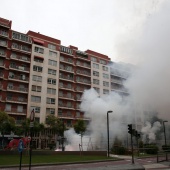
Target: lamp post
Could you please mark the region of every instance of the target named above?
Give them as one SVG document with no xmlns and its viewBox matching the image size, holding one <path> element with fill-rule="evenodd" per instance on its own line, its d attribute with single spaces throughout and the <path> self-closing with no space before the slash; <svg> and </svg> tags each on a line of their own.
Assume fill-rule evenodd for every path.
<svg viewBox="0 0 170 170">
<path fill-rule="evenodd" d="M 165 127 L 165 122 L 169 122 L 167 121 L 163 121 L 163 125 L 164 133 L 165 145 L 165 150 L 167 146 L 166 140 L 166 136 Z M 167 160 L 167 152 L 166 154 L 166 162 Z"/>
<path fill-rule="evenodd" d="M 114 111 L 107 111 L 107 129 L 108 143 L 108 158 L 109 156 L 109 113 L 112 113 Z"/>
</svg>

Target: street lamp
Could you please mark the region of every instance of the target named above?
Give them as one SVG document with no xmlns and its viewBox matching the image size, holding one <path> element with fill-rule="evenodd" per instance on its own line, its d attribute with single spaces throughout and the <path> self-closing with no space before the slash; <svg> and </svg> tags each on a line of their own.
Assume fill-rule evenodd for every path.
<svg viewBox="0 0 170 170">
<path fill-rule="evenodd" d="M 108 158 L 109 156 L 109 113 L 112 113 L 114 111 L 107 111 L 107 129 L 108 143 Z"/>
<path fill-rule="evenodd" d="M 165 122 L 169 122 L 167 121 L 163 121 L 163 125 L 164 133 L 165 145 L 165 149 L 167 149 L 166 146 L 167 148 L 166 137 L 165 126 Z M 167 160 L 167 152 L 166 154 L 166 162 Z"/>
</svg>

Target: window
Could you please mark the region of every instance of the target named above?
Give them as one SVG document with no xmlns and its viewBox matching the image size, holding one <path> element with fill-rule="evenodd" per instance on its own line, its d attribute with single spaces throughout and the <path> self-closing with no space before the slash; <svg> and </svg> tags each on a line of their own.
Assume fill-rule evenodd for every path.
<svg viewBox="0 0 170 170">
<path fill-rule="evenodd" d="M 34 53 L 35 52 L 43 54 L 44 53 L 44 49 L 39 47 L 35 47 L 34 49 Z"/>
<path fill-rule="evenodd" d="M 49 51 L 49 56 L 56 57 L 57 57 L 57 52 Z"/>
<path fill-rule="evenodd" d="M 55 96 L 56 92 L 56 89 L 51 88 L 47 88 L 47 94 L 54 94 Z"/>
<path fill-rule="evenodd" d="M 60 108 L 58 111 L 58 115 L 62 116 L 62 110 Z"/>
<path fill-rule="evenodd" d="M 57 66 L 57 61 L 52 60 L 48 60 L 48 64 L 53 66 Z"/>
<path fill-rule="evenodd" d="M 97 58 L 93 57 L 91 57 L 91 61 L 96 62 L 97 62 Z"/>
<path fill-rule="evenodd" d="M 67 111 L 67 116 L 71 117 L 72 116 L 71 111 Z"/>
<path fill-rule="evenodd" d="M 32 85 L 32 91 L 41 92 L 41 86 L 38 86 Z"/>
<path fill-rule="evenodd" d="M 33 67 L 33 71 L 42 72 L 43 68 L 39 66 L 34 65 Z"/>
<path fill-rule="evenodd" d="M 19 112 L 23 112 L 23 106 L 22 105 L 18 105 L 17 108 L 18 113 Z"/>
<path fill-rule="evenodd" d="M 72 50 L 66 47 L 61 46 L 61 51 L 67 53 L 72 54 Z"/>
<path fill-rule="evenodd" d="M 109 82 L 103 81 L 103 86 L 109 87 Z"/>
<path fill-rule="evenodd" d="M 105 60 L 101 60 L 100 58 L 100 64 L 105 64 L 105 66 L 107 62 Z"/>
<path fill-rule="evenodd" d="M 95 79 L 93 79 L 93 84 L 95 84 L 99 85 L 99 80 Z"/>
<path fill-rule="evenodd" d="M 31 101 L 34 102 L 40 103 L 41 101 L 41 97 L 39 96 L 31 96 Z"/>
<path fill-rule="evenodd" d="M 109 79 L 109 75 L 104 73 L 103 74 L 103 78 L 108 79 Z"/>
<path fill-rule="evenodd" d="M 109 94 L 109 90 L 105 89 L 103 89 L 103 94 Z"/>
<path fill-rule="evenodd" d="M 5 112 L 6 111 L 11 111 L 11 104 L 6 104 Z"/>
<path fill-rule="evenodd" d="M 34 57 L 34 61 L 36 62 L 43 63 L 43 59 L 37 58 L 39 57 Z"/>
<path fill-rule="evenodd" d="M 47 104 L 55 104 L 55 98 L 47 98 Z"/>
<path fill-rule="evenodd" d="M 56 85 L 56 79 L 54 79 L 48 78 L 47 82 L 49 83 L 47 84 L 51 84 Z"/>
<path fill-rule="evenodd" d="M 52 44 L 48 44 L 48 48 L 54 50 L 56 50 L 56 46 Z"/>
<path fill-rule="evenodd" d="M 98 94 L 100 93 L 100 89 L 96 87 L 93 87 Z"/>
<path fill-rule="evenodd" d="M 34 108 L 35 113 L 40 113 L 40 107 L 32 106 L 31 105 L 31 109 Z"/>
<path fill-rule="evenodd" d="M 99 69 L 99 64 L 93 63 L 93 68 Z"/>
<path fill-rule="evenodd" d="M 13 38 L 16 39 L 28 42 L 30 41 L 29 37 L 26 35 L 21 34 L 16 32 L 13 32 Z"/>
<path fill-rule="evenodd" d="M 56 75 L 56 70 L 50 69 L 48 69 L 48 74 Z"/>
<path fill-rule="evenodd" d="M 78 110 L 76 113 L 76 117 L 80 117 L 80 112 Z"/>
<path fill-rule="evenodd" d="M 33 81 L 42 82 L 42 76 L 39 76 L 33 75 L 32 79 Z"/>
<path fill-rule="evenodd" d="M 99 77 L 99 72 L 95 71 L 93 71 L 93 76 L 95 76 Z"/>
<path fill-rule="evenodd" d="M 108 67 L 104 66 L 103 67 L 103 71 L 108 71 Z"/>
<path fill-rule="evenodd" d="M 55 109 L 53 108 L 46 108 L 46 113 L 49 114 L 55 114 Z"/>
</svg>

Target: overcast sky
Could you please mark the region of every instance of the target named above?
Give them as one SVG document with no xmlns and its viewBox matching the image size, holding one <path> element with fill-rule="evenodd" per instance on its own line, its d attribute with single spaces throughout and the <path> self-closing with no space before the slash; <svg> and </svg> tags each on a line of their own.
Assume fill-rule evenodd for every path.
<svg viewBox="0 0 170 170">
<path fill-rule="evenodd" d="M 113 61 L 121 61 L 130 62 L 125 55 L 119 52 L 124 50 L 120 45 L 129 40 L 134 39 L 143 34 L 143 29 L 150 16 L 153 16 L 161 10 L 163 5 L 167 4 L 169 0 L 1 0 L 1 4 L 0 17 L 8 19 L 13 21 L 12 29 L 24 33 L 30 30 L 53 37 L 57 39 L 61 40 L 62 45 L 66 46 L 70 45 L 77 46 L 82 52 L 88 49 L 108 55 Z"/>
</svg>

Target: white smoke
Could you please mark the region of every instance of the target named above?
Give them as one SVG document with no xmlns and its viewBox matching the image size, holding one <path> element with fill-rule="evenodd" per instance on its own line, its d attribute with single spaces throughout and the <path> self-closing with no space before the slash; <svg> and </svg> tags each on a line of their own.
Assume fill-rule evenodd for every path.
<svg viewBox="0 0 170 170">
<path fill-rule="evenodd" d="M 150 122 L 146 122 L 146 126 L 143 127 L 141 131 L 143 134 L 143 140 L 147 140 L 148 138 L 149 142 L 149 143 L 154 142 L 156 137 L 155 133 L 156 135 L 156 131 L 157 132 L 160 130 L 161 126 L 160 122 L 157 121 L 156 123 L 155 121 L 152 127 Z"/>
</svg>

